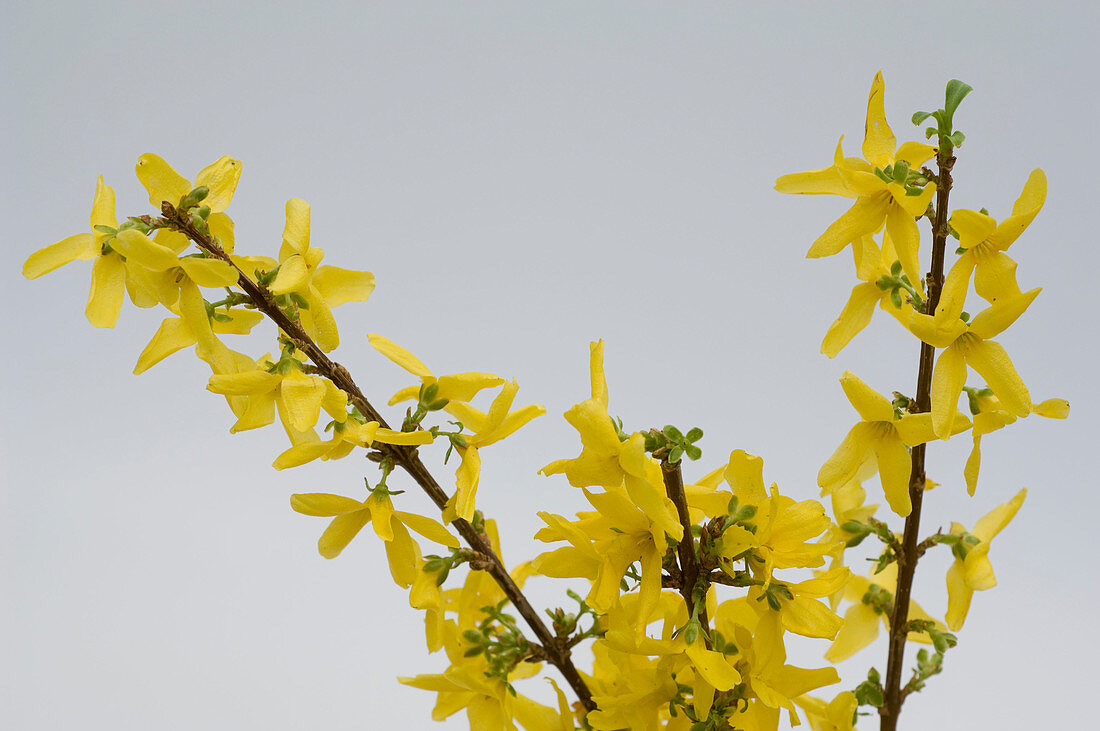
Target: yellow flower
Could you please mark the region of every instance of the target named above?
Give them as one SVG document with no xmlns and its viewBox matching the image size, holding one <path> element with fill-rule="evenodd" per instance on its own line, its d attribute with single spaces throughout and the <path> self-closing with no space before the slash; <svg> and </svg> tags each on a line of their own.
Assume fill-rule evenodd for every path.
<svg viewBox="0 0 1100 731">
<path fill-rule="evenodd" d="M 855 260 L 857 277 L 863 282 L 854 287 L 841 313 L 828 329 L 821 345 L 821 352 L 832 359 L 870 322 L 876 304 L 905 326 L 913 312 L 913 307 L 907 299 L 902 300 L 900 308 L 893 300 L 892 290 L 880 288 L 877 283 L 882 277 L 894 275 L 887 265 L 897 259 L 890 237 L 884 234 L 882 250 L 877 246 L 870 235 L 863 236 L 853 244 L 853 253 Z"/>
<path fill-rule="evenodd" d="M 134 369 L 134 374 L 140 374 L 170 355 L 181 349 L 198 344 L 201 338 L 206 339 L 215 333 L 230 334 L 248 334 L 254 326 L 263 320 L 263 314 L 254 310 L 231 309 L 218 314 L 227 319 L 215 319 L 209 322 L 207 327 L 200 326 L 198 336 L 183 316 L 164 319 L 159 328 L 139 357 Z"/>
<path fill-rule="evenodd" d="M 863 463 L 873 456 L 877 464 L 886 498 L 894 512 L 903 518 L 911 512 L 909 485 L 911 473 L 911 457 L 907 447 L 922 444 L 935 438 L 932 426 L 932 415 L 927 413 L 907 414 L 898 418 L 890 401 L 870 388 L 850 371 L 846 371 L 840 381 L 847 397 L 863 420 L 852 428 L 833 454 L 821 468 L 818 474 L 818 485 L 827 493 L 852 479 Z M 970 425 L 964 415 L 957 424 L 963 428 Z"/>
<path fill-rule="evenodd" d="M 973 446 L 964 469 L 964 474 L 969 495 L 974 496 L 980 466 L 981 454 L 981 440 L 983 436 L 1015 422 L 1017 418 L 1016 414 L 1007 412 L 990 389 L 967 389 L 970 400 L 971 411 L 974 415 L 972 435 L 973 439 Z M 1031 412 L 1047 418 L 1063 419 L 1069 416 L 1070 403 L 1064 399 L 1052 398 L 1031 406 Z"/>
<path fill-rule="evenodd" d="M 935 148 L 928 144 L 908 142 L 895 149 L 896 139 L 884 116 L 884 83 L 881 71 L 876 74 L 869 94 L 863 148 L 865 160 L 844 157 L 839 142 L 834 157 L 834 165 L 824 169 L 781 176 L 776 183 L 776 190 L 783 193 L 812 194 L 833 194 L 856 199 L 855 204 L 826 230 L 813 244 L 806 256 L 812 258 L 833 255 L 864 235 L 876 233 L 885 225 L 903 268 L 913 286 L 920 288 L 922 279 L 918 259 L 919 231 L 915 219 L 923 215 L 936 189 L 935 183 L 928 183 L 917 195 L 910 195 L 902 177 L 901 183 L 888 173 L 901 173 L 918 167 L 935 155 Z"/>
<path fill-rule="evenodd" d="M 1008 412 L 1020 416 L 1026 416 L 1031 410 L 1030 395 L 1003 347 L 991 339 L 1010 326 L 1030 305 L 1042 288 L 1036 288 L 1025 293 L 1003 297 L 978 314 L 968 324 L 960 318 L 963 301 L 958 297 L 938 306 L 934 316 L 915 313 L 910 321 L 909 329 L 924 342 L 944 350 L 938 357 L 934 368 L 931 389 L 931 409 L 933 426 L 936 436 L 945 439 L 955 432 L 953 425 L 956 417 L 958 397 L 964 387 L 968 365 L 981 375 Z"/>
<path fill-rule="evenodd" d="M 971 274 L 974 274 L 975 292 L 991 304 L 1002 298 L 1020 295 L 1021 291 L 1015 278 L 1016 264 L 1005 252 L 1030 224 L 1042 208 L 1047 193 L 1047 179 L 1042 169 L 1034 169 L 1013 207 L 1011 215 L 999 224 L 987 214 L 965 209 L 955 211 L 949 222 L 959 235 L 959 246 L 965 250 L 946 276 L 939 305 L 949 310 L 957 300 L 960 308 L 968 290 Z"/>
<path fill-rule="evenodd" d="M 947 572 L 948 608 L 945 620 L 950 630 L 957 630 L 961 628 L 966 618 L 974 591 L 986 590 L 996 585 L 996 580 L 988 555 L 991 540 L 1010 522 L 1024 502 L 1027 491 L 1024 487 L 1010 501 L 995 508 L 977 522 L 973 531 L 969 534 L 978 539 L 978 543 L 973 545 L 965 540 L 967 533 L 965 527 L 957 523 L 952 524 L 951 533 L 960 536 L 960 540 L 953 548 L 956 560 Z"/>
<path fill-rule="evenodd" d="M 392 577 L 399 586 L 408 587 L 417 579 L 420 557 L 419 550 L 409 532 L 408 528 L 430 540 L 452 548 L 459 548 L 459 542 L 444 526 L 427 517 L 395 510 L 387 494 L 377 489 L 364 502 L 338 495 L 319 493 L 295 494 L 291 496 L 291 508 L 301 514 L 319 517 L 331 517 L 332 520 L 318 541 L 319 551 L 323 557 L 331 559 L 339 555 L 368 522 L 372 522 L 376 535 L 384 542 Z"/>
<path fill-rule="evenodd" d="M 254 369 L 237 373 L 216 374 L 211 376 L 207 389 L 214 393 L 230 396 L 249 396 L 247 410 L 229 430 L 233 433 L 265 426 L 274 422 L 276 410 L 293 445 L 320 441 L 314 430 L 322 408 L 341 424 L 347 419 L 347 395 L 328 380 L 314 375 L 307 375 L 301 370 L 302 362 L 290 355 L 273 364 L 268 354 L 256 362 Z"/>
<path fill-rule="evenodd" d="M 471 400 L 482 390 L 504 384 L 504 378 L 488 373 L 470 372 L 436 377 L 426 365 L 410 352 L 387 338 L 377 334 L 368 334 L 368 341 L 380 353 L 413 375 L 421 379 L 421 385 L 408 387 L 397 392 L 389 401 L 390 406 L 403 401 L 417 398 L 421 388 L 434 384 L 437 386 L 436 398 L 447 401 L 467 402 Z"/>
<path fill-rule="evenodd" d="M 28 279 L 35 279 L 75 260 L 94 260 L 91 287 L 85 312 L 90 324 L 100 328 L 113 328 L 121 310 L 124 292 L 128 291 L 132 302 L 139 307 L 153 307 L 158 301 L 149 291 L 142 275 L 148 272 L 135 262 L 124 259 L 114 247 L 119 232 L 115 209 L 115 195 L 112 188 L 104 184 L 102 176 L 98 176 L 90 221 L 93 232 L 73 235 L 33 253 L 23 265 L 23 275 Z"/>
<path fill-rule="evenodd" d="M 854 720 L 858 703 L 853 692 L 849 691 L 840 692 L 832 701 L 827 703 L 823 700 L 812 696 L 803 696 L 794 699 L 795 704 L 801 708 L 805 713 L 813 731 L 854 731 Z"/>
<path fill-rule="evenodd" d="M 609 399 L 603 366 L 603 340 L 590 343 L 590 376 L 592 397 L 565 411 L 565 419 L 578 431 L 583 449 L 577 458 L 553 461 L 539 471 L 545 475 L 564 473 L 574 487 L 598 486 L 611 490 L 624 485 L 631 501 L 645 512 L 669 536 L 679 541 L 683 533 L 675 508 L 666 495 L 661 467 L 645 452 L 643 435 L 638 432 L 622 442 L 607 411 Z"/>
<path fill-rule="evenodd" d="M 339 345 L 339 334 L 330 308 L 349 302 L 366 300 L 374 288 L 374 276 L 370 272 L 348 270 L 332 266 L 318 266 L 324 255 L 323 249 L 310 246 L 310 207 L 303 199 L 293 198 L 286 203 L 286 221 L 279 256 L 279 270 L 268 289 L 275 295 L 294 293 L 304 300 L 308 306 L 299 310 L 299 317 L 303 328 L 326 353 Z"/>
<path fill-rule="evenodd" d="M 880 624 L 889 628 L 890 609 L 897 580 L 897 563 L 891 563 L 878 573 L 871 573 L 869 577 L 853 576 L 844 590 L 844 598 L 852 603 L 844 615 L 844 623 L 831 646 L 824 655 L 826 660 L 836 663 L 846 659 L 873 642 L 878 635 Z M 908 620 L 928 620 L 932 619 L 916 602 L 910 600 Z M 931 644 L 926 633 L 910 632 L 906 641 Z M 947 629 L 937 621 L 935 627 L 942 631 Z"/>
</svg>

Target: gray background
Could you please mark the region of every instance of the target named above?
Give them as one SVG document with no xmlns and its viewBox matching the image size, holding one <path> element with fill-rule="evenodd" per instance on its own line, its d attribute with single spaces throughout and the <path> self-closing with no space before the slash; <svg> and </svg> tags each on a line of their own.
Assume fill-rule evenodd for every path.
<svg viewBox="0 0 1100 731">
<path fill-rule="evenodd" d="M 29 284 L 17 272 L 27 253 L 85 227 L 97 173 L 117 189 L 120 215 L 144 213 L 149 205 L 131 170 L 140 153 L 157 151 L 188 176 L 223 153 L 244 159 L 244 175 L 232 208 L 241 252 L 276 254 L 286 198 L 300 196 L 313 204 L 313 240 L 332 264 L 374 271 L 379 284 L 369 303 L 341 307 L 339 358 L 379 404 L 410 379 L 368 348 L 365 333 L 379 332 L 410 348 L 438 373 L 485 369 L 521 380 L 520 400 L 546 404 L 548 414 L 505 443 L 485 449 L 480 506 L 501 519 L 508 561 L 533 557 L 537 508 L 569 515 L 586 504 L 564 481 L 534 474 L 546 461 L 576 454 L 579 442 L 559 414 L 587 394 L 587 342 L 605 337 L 612 408 L 632 429 L 672 423 L 706 429 L 701 476 L 737 447 L 765 457 L 765 476 L 799 499 L 816 496 L 815 473 L 855 419 L 836 381 L 848 367 L 880 391 L 913 391 L 917 345 L 881 317 L 833 362 L 817 354 L 820 340 L 853 285 L 850 256 L 804 261 L 808 244 L 847 207 L 838 197 L 783 197 L 771 189 L 777 175 L 827 165 L 841 132 L 852 155 L 860 148 L 867 91 L 876 69 L 885 70 L 887 115 L 900 140 L 918 138 L 910 113 L 939 106 L 946 79 L 960 77 L 976 89 L 956 119 L 969 138 L 960 152 L 953 203 L 1005 217 L 1032 167 L 1043 166 L 1051 180 L 1046 209 L 1013 248 L 1022 286 L 1047 288 L 1025 316 L 1001 338 L 1036 400 L 1063 395 L 1075 406 L 1068 423 L 1031 419 L 987 438 L 978 496 L 968 500 L 960 477 L 969 437 L 930 448 L 930 476 L 944 484 L 925 501 L 928 531 L 955 519 L 968 524 L 1027 485 L 1029 501 L 992 550 L 1000 586 L 977 596 L 945 673 L 905 707 L 905 728 L 1074 728 L 1095 690 L 1096 607 L 1095 316 L 1085 308 L 1096 277 L 1096 9 L 1090 3 L 621 3 L 21 3 L 3 2 L 2 43 L 4 194 L 3 437 L 0 441 L 0 628 L 0 725 L 14 729 L 428 728 L 433 695 L 399 686 L 393 677 L 443 669 L 423 648 L 420 618 L 390 581 L 379 544 L 367 533 L 331 563 L 314 550 L 325 521 L 292 514 L 287 495 L 317 489 L 356 495 L 366 468 L 358 458 L 277 473 L 268 466 L 286 440 L 278 427 L 231 436 L 225 401 L 204 391 L 208 370 L 189 354 L 177 354 L 138 379 L 128 374 L 162 315 L 128 307 L 114 331 L 94 331 L 82 317 L 90 270 L 80 262 Z M 946 555 L 931 555 L 918 573 L 917 598 L 935 615 L 944 612 Z M 841 667 L 848 688 L 885 655 L 881 642 Z M 827 643 L 790 637 L 792 661 L 817 664 Z M 537 604 L 550 605 L 559 588 L 536 579 L 530 586 Z M 229 344 L 258 356 L 274 344 L 266 335 Z M 424 510 L 427 500 L 410 492 L 399 503 Z M 522 688 L 546 699 L 545 680 Z"/>
</svg>

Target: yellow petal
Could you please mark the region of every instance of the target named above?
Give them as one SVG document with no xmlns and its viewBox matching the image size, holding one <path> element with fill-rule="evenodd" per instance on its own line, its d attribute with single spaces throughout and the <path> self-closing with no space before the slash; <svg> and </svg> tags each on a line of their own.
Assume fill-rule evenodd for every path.
<svg viewBox="0 0 1100 731">
<path fill-rule="evenodd" d="M 160 212 L 162 202 L 168 202 L 174 206 L 178 205 L 180 199 L 189 193 L 192 187 L 189 181 L 177 172 L 159 156 L 151 153 L 146 153 L 140 157 L 135 169 L 138 178 L 147 191 L 151 205 Z"/>
<path fill-rule="evenodd" d="M 979 475 L 981 455 L 980 448 L 980 443 L 981 437 L 976 431 L 973 438 L 973 446 L 964 467 L 964 477 L 966 484 L 968 493 L 971 497 L 975 494 L 978 475 Z"/>
<path fill-rule="evenodd" d="M 94 248 L 95 238 L 91 233 L 82 233 L 67 237 L 35 252 L 28 257 L 23 266 L 22 271 L 24 277 L 28 279 L 35 279 L 77 259 L 88 250 Z"/>
<path fill-rule="evenodd" d="M 287 449 L 276 458 L 272 465 L 277 471 L 292 467 L 300 466 L 320 458 L 332 449 L 333 445 L 329 442 L 308 442 L 302 444 L 294 445 Z"/>
<path fill-rule="evenodd" d="M 895 430 L 891 429 L 877 440 L 873 446 L 884 493 L 892 510 L 901 517 L 907 517 L 912 509 L 909 488 L 911 473 L 911 457 L 909 452 Z"/>
<path fill-rule="evenodd" d="M 935 433 L 940 439 L 946 439 L 951 436 L 958 405 L 958 398 L 965 384 L 967 359 L 963 355 L 959 347 L 951 346 L 942 352 L 937 359 L 934 368 L 930 392 L 932 420 Z"/>
<path fill-rule="evenodd" d="M 194 187 L 206 186 L 209 190 L 207 197 L 203 200 L 203 204 L 208 205 L 213 213 L 223 212 L 229 204 L 237 186 L 242 170 L 242 162 L 226 155 L 201 170 L 196 176 L 194 183 Z"/>
<path fill-rule="evenodd" d="M 313 277 L 313 283 L 330 307 L 335 307 L 345 303 L 366 301 L 375 287 L 375 276 L 369 272 L 344 269 L 328 265 L 318 267 Z"/>
<path fill-rule="evenodd" d="M 116 197 L 112 188 L 104 183 L 103 176 L 98 175 L 96 189 L 90 219 L 90 224 L 92 228 L 98 225 L 104 225 L 113 228 L 119 228 L 115 212 Z"/>
<path fill-rule="evenodd" d="M 1026 183 L 1020 196 L 1014 204 L 1012 214 L 998 225 L 993 238 L 996 248 L 1003 251 L 1009 247 L 1030 224 L 1041 209 L 1045 201 L 1047 190 L 1047 180 L 1044 172 L 1038 168 L 1033 170 Z"/>
<path fill-rule="evenodd" d="M 839 380 L 848 399 L 864 421 L 881 421 L 892 422 L 894 418 L 894 411 L 890 401 L 869 387 L 851 371 L 846 371 Z"/>
<path fill-rule="evenodd" d="M 94 327 L 105 328 L 113 328 L 118 318 L 123 301 L 125 286 L 125 265 L 117 254 L 112 253 L 97 258 L 93 264 L 91 288 L 85 312 L 88 320 Z"/>
<path fill-rule="evenodd" d="M 416 446 L 430 444 L 433 440 L 431 432 L 424 430 L 409 432 L 399 432 L 384 428 L 379 428 L 375 435 L 374 440 L 382 443 L 395 445 Z"/>
<path fill-rule="evenodd" d="M 111 246 L 123 256 L 154 271 L 165 271 L 178 265 L 178 260 L 174 252 L 167 247 L 153 241 L 137 230 L 129 229 L 120 232 L 111 242 Z"/>
<path fill-rule="evenodd" d="M 994 337 L 1006 329 L 1023 314 L 1041 291 L 1041 286 L 1016 296 L 999 299 L 974 317 L 970 324 L 970 331 L 979 337 L 985 339 Z"/>
<path fill-rule="evenodd" d="M 786 630 L 802 636 L 815 638 L 834 639 L 843 624 L 843 620 L 820 601 L 803 596 L 797 596 L 785 604 L 782 613 L 782 621 Z"/>
<path fill-rule="evenodd" d="M 933 426 L 932 415 L 928 413 L 904 414 L 899 421 L 892 422 L 899 436 L 905 444 L 911 447 L 923 444 L 936 438 Z"/>
<path fill-rule="evenodd" d="M 291 255 L 290 257 L 282 261 L 277 274 L 269 286 L 270 291 L 276 295 L 304 289 L 309 284 L 310 275 L 304 259 L 298 255 Z"/>
<path fill-rule="evenodd" d="M 877 431 L 875 425 L 863 421 L 853 426 L 840 445 L 820 469 L 817 478 L 818 485 L 827 493 L 841 486 L 854 476 L 867 458 Z"/>
<path fill-rule="evenodd" d="M 236 285 L 240 275 L 232 264 L 217 259 L 205 258 L 185 257 L 177 261 L 190 279 L 200 286 L 205 287 L 226 287 Z"/>
<path fill-rule="evenodd" d="M 992 540 L 1000 531 L 1004 529 L 1016 514 L 1022 505 L 1027 495 L 1027 488 L 1022 488 L 1010 501 L 998 506 L 977 521 L 972 533 L 986 543 Z"/>
<path fill-rule="evenodd" d="M 879 623 L 883 620 L 867 605 L 858 603 L 852 605 L 846 612 L 844 618 L 844 624 L 838 632 L 836 638 L 824 655 L 825 659 L 831 662 L 836 663 L 849 658 L 861 649 L 872 643 L 879 633 Z"/>
<path fill-rule="evenodd" d="M 371 345 L 380 353 L 413 375 L 423 378 L 432 376 L 431 371 L 418 359 L 408 351 L 382 336 L 375 334 L 369 334 L 368 339 Z"/>
<path fill-rule="evenodd" d="M 232 254 L 235 247 L 234 222 L 226 213 L 211 213 L 207 219 L 208 226 L 211 234 L 224 251 L 228 254 Z"/>
<path fill-rule="evenodd" d="M 501 385 L 505 380 L 493 374 L 474 372 L 441 376 L 437 381 L 438 387 L 437 397 L 441 399 L 466 402 L 472 400 L 481 390 Z"/>
<path fill-rule="evenodd" d="M 953 631 L 959 630 L 963 625 L 970 606 L 973 590 L 967 586 L 963 577 L 961 562 L 957 561 L 952 564 L 947 573 L 946 580 L 948 596 L 948 608 L 945 618 L 945 622 L 948 628 Z"/>
<path fill-rule="evenodd" d="M 741 682 L 741 676 L 721 653 L 706 649 L 701 638 L 685 648 L 685 653 L 692 662 L 695 670 L 711 685 L 718 691 L 728 691 Z"/>
<path fill-rule="evenodd" d="M 224 395 L 254 395 L 273 391 L 282 380 L 279 375 L 260 370 L 253 370 L 240 373 L 228 374 L 215 374 L 210 377 L 207 389 L 212 392 Z"/>
<path fill-rule="evenodd" d="M 908 276 L 909 280 L 918 291 L 923 291 L 923 279 L 920 269 L 918 258 L 920 239 L 919 229 L 913 216 L 897 205 L 888 206 L 886 218 L 886 232 L 893 243 L 904 273 Z"/>
<path fill-rule="evenodd" d="M 283 243 L 288 246 L 299 254 L 305 254 L 309 247 L 310 235 L 310 208 L 308 203 L 299 198 L 292 198 L 286 202 L 286 221 L 283 233 Z"/>
<path fill-rule="evenodd" d="M 975 266 L 975 257 L 968 253 L 964 253 L 951 268 L 945 278 L 935 316 L 938 324 L 942 327 L 950 321 L 958 318 L 963 309 L 969 289 L 970 278 Z"/>
<path fill-rule="evenodd" d="M 896 146 L 896 139 L 886 120 L 884 108 L 884 81 L 880 70 L 874 78 L 868 99 L 867 111 L 865 125 L 865 134 L 862 150 L 865 159 L 877 167 L 884 168 L 892 162 Z"/>
<path fill-rule="evenodd" d="M 426 538 L 439 544 L 454 548 L 459 548 L 460 544 L 458 540 L 445 526 L 430 518 L 418 514 L 399 511 L 395 511 L 394 516 L 413 531 Z"/>
<path fill-rule="evenodd" d="M 895 161 L 904 161 L 908 163 L 912 169 L 918 168 L 930 159 L 935 156 L 937 148 L 933 145 L 922 143 L 909 141 L 901 144 L 897 149 L 894 155 Z"/>
<path fill-rule="evenodd" d="M 984 255 L 978 263 L 975 273 L 974 280 L 975 291 L 984 299 L 991 303 L 1017 296 L 1022 294 L 1016 279 L 1017 263 L 1007 255 L 1001 252 L 992 252 Z"/>
<path fill-rule="evenodd" d="M 369 516 L 369 511 L 362 502 L 344 496 L 322 493 L 305 493 L 291 495 L 291 506 L 294 511 L 302 514 L 319 517 L 332 517 L 358 511 L 366 511 Z"/>
<path fill-rule="evenodd" d="M 134 374 L 140 374 L 173 353 L 181 349 L 195 344 L 196 340 L 185 322 L 179 318 L 170 318 L 164 320 L 151 340 L 140 355 L 134 369 Z"/>
<path fill-rule="evenodd" d="M 321 555 L 326 558 L 331 559 L 339 555 L 350 542 L 371 519 L 370 511 L 364 509 L 339 515 L 334 518 L 318 540 L 318 548 Z"/>
<path fill-rule="evenodd" d="M 821 352 L 831 358 L 835 357 L 850 341 L 857 334 L 869 324 L 876 304 L 881 300 L 881 291 L 874 283 L 866 282 L 853 288 L 849 298 L 838 318 L 830 326 L 821 345 Z"/>
<path fill-rule="evenodd" d="M 388 563 L 391 575 L 395 583 L 403 588 L 407 588 L 413 584 L 419 571 L 419 548 L 403 524 L 391 518 L 391 527 L 393 534 L 393 539 L 384 543 Z"/>
<path fill-rule="evenodd" d="M 290 426 L 296 430 L 303 432 L 315 426 L 320 414 L 321 404 L 325 394 L 324 380 L 315 376 L 308 376 L 293 368 L 281 381 L 278 399 L 282 401 L 290 420 Z"/>
<path fill-rule="evenodd" d="M 990 215 L 967 209 L 961 209 L 954 212 L 949 220 L 950 225 L 954 228 L 959 235 L 960 247 L 967 249 L 971 249 L 981 244 L 991 236 L 996 228 L 996 221 Z"/>
<path fill-rule="evenodd" d="M 882 226 L 886 218 L 888 194 L 871 196 L 862 196 L 853 204 L 851 208 L 826 229 L 811 246 L 807 254 L 807 258 L 818 258 L 836 254 L 849 244 L 864 235 L 876 233 Z"/>
<path fill-rule="evenodd" d="M 1064 419 L 1068 417 L 1070 409 L 1070 405 L 1068 400 L 1057 398 L 1043 400 L 1040 404 L 1032 406 L 1035 413 L 1046 418 Z"/>
<path fill-rule="evenodd" d="M 462 460 L 456 472 L 457 489 L 454 497 L 455 501 L 455 508 L 458 516 L 468 521 L 473 519 L 476 493 L 478 487 L 481 462 L 477 447 L 471 446 L 464 450 L 460 449 Z"/>
<path fill-rule="evenodd" d="M 1027 416 L 1031 410 L 1031 400 L 1026 386 L 1016 371 L 1004 348 L 994 341 L 980 340 L 974 339 L 968 346 L 965 352 L 966 363 L 981 375 L 1005 408 L 1018 416 Z"/>
</svg>

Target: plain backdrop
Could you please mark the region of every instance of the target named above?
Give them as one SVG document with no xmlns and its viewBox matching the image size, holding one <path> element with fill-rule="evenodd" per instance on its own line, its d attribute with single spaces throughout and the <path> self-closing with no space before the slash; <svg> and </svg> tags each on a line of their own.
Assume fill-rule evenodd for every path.
<svg viewBox="0 0 1100 731">
<path fill-rule="evenodd" d="M 881 392 L 914 390 L 917 346 L 881 316 L 833 361 L 818 354 L 820 341 L 854 284 L 849 255 L 807 262 L 806 247 L 849 204 L 840 198 L 780 196 L 772 188 L 777 175 L 829 165 L 838 136 L 857 154 L 871 77 L 885 73 L 887 115 L 899 140 L 921 138 L 909 117 L 941 105 L 946 80 L 960 77 L 975 88 L 955 119 L 968 138 L 959 153 L 953 204 L 1006 216 L 1032 168 L 1042 166 L 1051 180 L 1046 207 L 1013 249 L 1022 286 L 1046 288 L 1024 317 L 1000 338 L 1036 400 L 1065 396 L 1075 409 L 1066 423 L 1032 418 L 986 438 L 978 495 L 967 498 L 961 477 L 969 436 L 929 448 L 929 476 L 942 484 L 925 501 L 927 532 L 956 520 L 967 525 L 1026 485 L 1028 502 L 991 550 L 1000 586 L 978 595 L 944 673 L 905 705 L 903 728 L 1081 728 L 1094 695 L 1097 642 L 1095 358 L 1096 201 L 1097 11 L 1093 3 L 391 2 L 6 2 L 0 40 L 3 178 L 3 433 L 0 442 L 0 726 L 10 729 L 427 729 L 434 695 L 399 685 L 394 676 L 441 671 L 445 662 L 424 650 L 421 619 L 389 578 L 379 542 L 367 532 L 334 562 L 315 552 L 324 521 L 293 514 L 287 496 L 304 490 L 359 494 L 371 466 L 357 457 L 277 473 L 269 466 L 286 442 L 278 427 L 231 436 L 225 401 L 205 391 L 208 368 L 184 351 L 137 378 L 129 371 L 163 315 L 127 307 L 114 330 L 93 330 L 83 318 L 90 268 L 79 262 L 32 283 L 18 273 L 28 253 L 86 227 L 97 174 L 116 188 L 121 216 L 149 211 L 132 167 L 140 153 L 157 152 L 188 176 L 225 153 L 245 161 L 233 206 L 239 252 L 276 254 L 288 197 L 303 197 L 313 205 L 313 242 L 332 264 L 375 272 L 379 284 L 369 302 L 337 309 L 343 343 L 335 353 L 379 406 L 410 378 L 370 349 L 365 334 L 378 331 L 411 349 L 438 373 L 485 370 L 520 379 L 519 402 L 545 404 L 549 414 L 485 452 L 479 506 L 500 519 L 506 560 L 513 564 L 536 555 L 537 509 L 570 515 L 586 503 L 563 479 L 538 476 L 540 466 L 580 450 L 561 412 L 587 396 L 588 341 L 604 338 L 612 411 L 634 430 L 668 423 L 705 429 L 703 461 L 689 466 L 688 480 L 722 464 L 735 447 L 764 457 L 766 478 L 800 500 L 816 496 L 815 473 L 856 418 L 836 381 L 849 368 Z M 946 609 L 946 550 L 920 564 L 915 597 L 934 615 Z M 886 659 L 882 641 L 840 667 L 847 689 Z M 827 642 L 790 637 L 791 661 L 818 666 Z M 229 344 L 257 356 L 275 347 L 270 327 Z M 561 586 L 535 579 L 529 587 L 539 606 L 560 604 Z M 397 498 L 407 509 L 426 510 L 427 500 L 411 491 Z M 545 680 L 520 688 L 546 699 Z"/>
</svg>

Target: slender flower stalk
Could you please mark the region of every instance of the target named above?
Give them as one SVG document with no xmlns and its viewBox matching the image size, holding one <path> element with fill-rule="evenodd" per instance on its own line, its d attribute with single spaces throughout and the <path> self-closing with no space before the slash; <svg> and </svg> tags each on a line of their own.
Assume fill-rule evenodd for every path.
<svg viewBox="0 0 1100 731">
<path fill-rule="evenodd" d="M 904 698 L 901 691 L 901 681 L 908 628 L 910 599 L 915 571 L 920 554 L 918 549 L 921 512 L 926 478 L 925 465 L 926 443 L 912 447 L 909 492 L 912 509 L 905 522 L 901 551 L 897 553 L 898 575 L 890 627 L 887 668 L 883 690 L 884 702 L 880 709 L 880 731 L 895 731 Z M 937 154 L 938 168 L 931 269 L 926 280 L 928 293 L 927 312 L 935 312 L 943 286 L 945 246 L 949 234 L 948 217 L 948 204 L 952 181 L 951 173 L 955 160 L 951 150 L 941 147 Z M 925 413 L 931 410 L 930 395 L 936 348 L 922 341 L 920 349 L 916 396 L 910 412 Z"/>
</svg>

